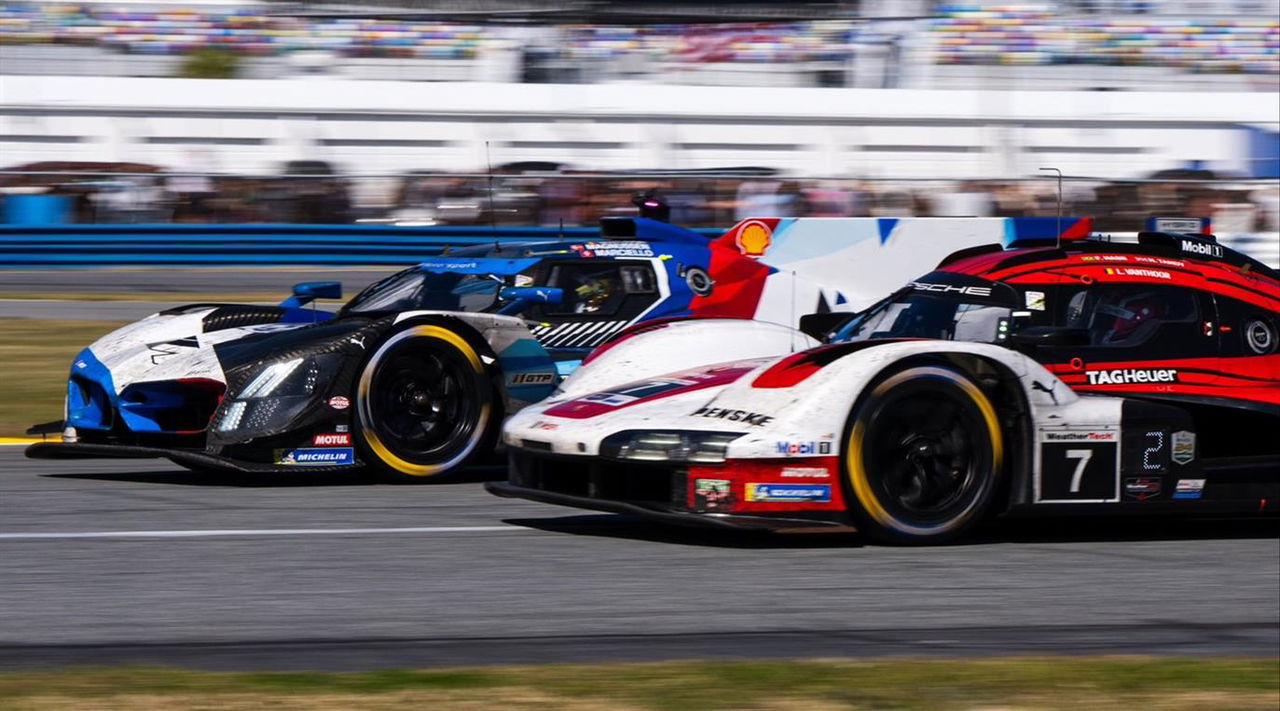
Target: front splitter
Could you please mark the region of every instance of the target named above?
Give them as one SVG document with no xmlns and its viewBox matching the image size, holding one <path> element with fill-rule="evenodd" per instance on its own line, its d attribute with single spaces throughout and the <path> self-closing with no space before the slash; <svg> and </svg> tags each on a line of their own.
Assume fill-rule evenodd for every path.
<svg viewBox="0 0 1280 711">
<path fill-rule="evenodd" d="M 623 501 L 606 500 L 521 487 L 508 482 L 485 482 L 485 489 L 491 493 L 504 498 L 519 498 L 579 508 L 624 514 L 675 525 L 696 527 L 743 530 L 764 530 L 779 533 L 842 533 L 855 532 L 856 528 L 846 523 L 809 519 L 714 513 L 690 512 L 661 509 Z"/>
<path fill-rule="evenodd" d="M 184 466 L 244 473 L 288 473 L 295 474 L 307 472 L 326 473 L 360 470 L 360 466 L 324 467 L 309 467 L 285 466 L 235 460 L 197 450 L 177 448 L 165 448 L 107 444 L 84 443 L 41 442 L 27 447 L 24 451 L 26 457 L 36 459 L 86 459 L 101 458 L 134 459 L 164 458 Z"/>
</svg>

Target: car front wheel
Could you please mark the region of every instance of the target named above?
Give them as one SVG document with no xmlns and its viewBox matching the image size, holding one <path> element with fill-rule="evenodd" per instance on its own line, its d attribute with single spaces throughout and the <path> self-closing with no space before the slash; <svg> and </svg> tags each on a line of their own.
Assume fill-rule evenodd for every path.
<svg viewBox="0 0 1280 711">
<path fill-rule="evenodd" d="M 434 481 L 458 469 L 490 447 L 496 430 L 495 394 L 478 351 L 465 337 L 442 325 L 418 322 L 395 332 L 382 341 L 363 366 L 356 387 L 356 439 L 375 474 L 384 480 L 399 483 Z"/>
<path fill-rule="evenodd" d="M 992 401 L 967 374 L 943 365 L 918 365 L 895 371 L 872 385 L 852 415 L 845 431 L 842 467 L 852 515 L 867 534 L 883 542 L 898 544 L 931 544 L 954 538 L 978 523 L 995 498 L 1003 463 L 1003 438 Z"/>
</svg>

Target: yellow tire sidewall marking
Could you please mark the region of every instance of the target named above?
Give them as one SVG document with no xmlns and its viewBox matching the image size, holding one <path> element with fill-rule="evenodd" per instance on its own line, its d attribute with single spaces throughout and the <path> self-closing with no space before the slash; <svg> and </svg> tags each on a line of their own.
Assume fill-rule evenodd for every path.
<svg viewBox="0 0 1280 711">
<path fill-rule="evenodd" d="M 379 438 L 371 423 L 367 406 L 367 398 L 376 367 L 388 350 L 403 341 L 412 338 L 431 338 L 443 341 L 453 346 L 465 356 L 477 374 L 482 375 L 486 372 L 479 355 L 469 342 L 456 333 L 444 327 L 428 324 L 421 324 L 400 331 L 382 343 L 366 365 L 359 379 L 357 394 L 357 416 L 360 422 L 361 434 L 367 445 L 382 462 L 403 474 L 426 477 L 447 471 L 471 454 L 483 436 L 491 413 L 491 403 L 485 403 L 481 409 L 479 420 L 470 441 L 459 453 L 446 462 L 435 464 L 419 464 L 402 459 L 391 451 Z"/>
<path fill-rule="evenodd" d="M 876 522 L 888 529 L 909 535 L 922 536 L 944 533 L 965 523 L 975 513 L 972 505 L 951 521 L 933 526 L 915 526 L 898 520 L 885 509 L 873 492 L 863 460 L 863 441 L 866 432 L 864 420 L 860 414 L 851 432 L 846 452 L 846 466 L 852 488 L 858 503 Z M 922 376 L 941 378 L 961 389 L 980 410 L 987 427 L 991 445 L 993 480 L 1001 475 L 1003 463 L 1003 445 L 1001 432 L 994 408 L 984 393 L 971 381 L 948 369 L 923 365 L 901 371 L 878 384 L 872 392 L 869 403 L 902 382 Z"/>
</svg>

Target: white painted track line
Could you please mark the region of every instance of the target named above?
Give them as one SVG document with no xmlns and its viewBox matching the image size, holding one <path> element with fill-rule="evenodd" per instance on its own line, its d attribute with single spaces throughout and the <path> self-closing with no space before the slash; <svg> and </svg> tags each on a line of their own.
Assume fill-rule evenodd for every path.
<svg viewBox="0 0 1280 711">
<path fill-rule="evenodd" d="M 381 528 L 249 529 L 171 530 L 61 532 L 0 532 L 0 540 L 100 539 L 121 538 L 202 538 L 244 536 L 304 536 L 327 535 L 467 533 L 486 532 L 526 532 L 534 530 L 510 525 L 495 526 L 411 527 Z"/>
</svg>

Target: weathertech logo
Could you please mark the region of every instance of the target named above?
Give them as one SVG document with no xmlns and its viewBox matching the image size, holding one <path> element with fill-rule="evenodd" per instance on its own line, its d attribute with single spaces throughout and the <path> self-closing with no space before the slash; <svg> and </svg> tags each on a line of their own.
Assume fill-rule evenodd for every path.
<svg viewBox="0 0 1280 711">
<path fill-rule="evenodd" d="M 1157 383 L 1168 383 L 1177 382 L 1177 369 L 1115 369 L 1113 370 L 1091 371 L 1086 372 L 1089 385 L 1111 385 Z"/>
<path fill-rule="evenodd" d="M 1116 441 L 1116 433 L 1107 431 L 1051 432 L 1044 432 L 1042 439 L 1049 442 L 1077 442 L 1100 441 Z"/>
</svg>

